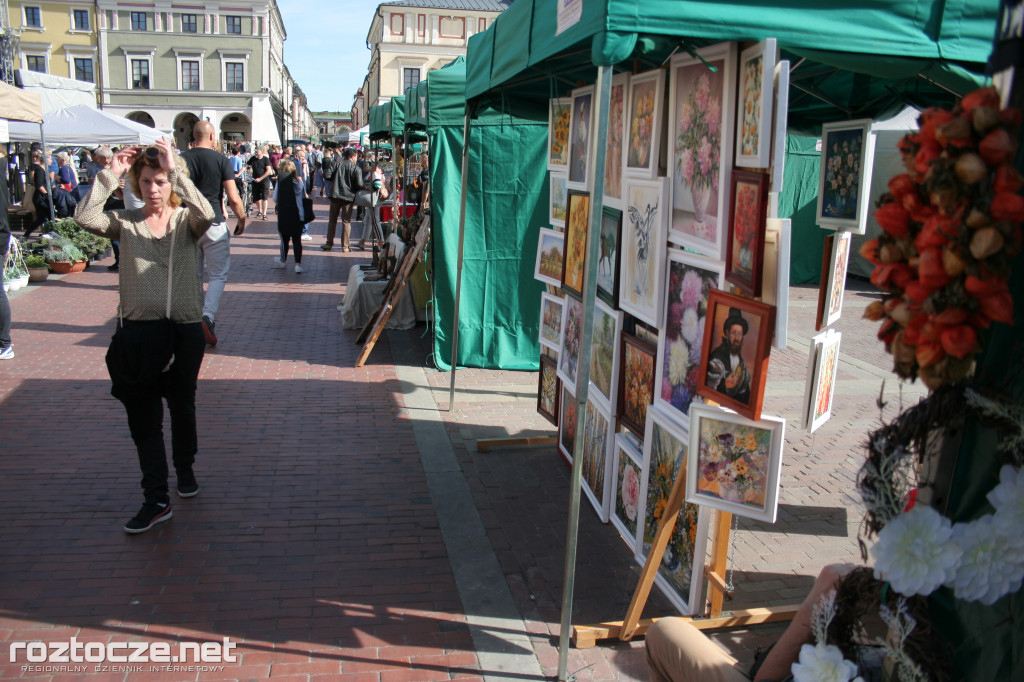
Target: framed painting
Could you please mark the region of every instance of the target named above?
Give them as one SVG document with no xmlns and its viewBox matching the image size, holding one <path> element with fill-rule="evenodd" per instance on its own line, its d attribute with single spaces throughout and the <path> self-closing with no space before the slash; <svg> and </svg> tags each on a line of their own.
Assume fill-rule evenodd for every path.
<svg viewBox="0 0 1024 682">
<path fill-rule="evenodd" d="M 739 60 L 739 93 L 737 111 L 737 139 L 735 165 L 742 167 L 768 168 L 771 162 L 773 86 L 778 53 L 775 38 L 769 38 L 741 52 Z"/>
<path fill-rule="evenodd" d="M 578 406 L 574 393 L 563 383 L 561 389 L 558 426 L 559 432 L 559 451 L 567 463 L 571 465 L 573 460 Z"/>
<path fill-rule="evenodd" d="M 703 256 L 674 249 L 668 249 L 666 280 L 665 322 L 658 336 L 657 381 L 654 404 L 682 425 L 687 426 L 690 404 L 704 402 L 696 392 L 710 292 L 724 287 L 724 267 L 722 263 Z"/>
<path fill-rule="evenodd" d="M 637 560 L 643 562 L 650 551 L 657 531 L 662 522 L 663 512 L 678 476 L 683 476 L 687 467 L 689 440 L 688 434 L 655 408 L 647 413 L 644 449 L 642 490 L 644 503 L 641 541 L 638 546 Z M 655 583 L 683 615 L 691 615 L 699 610 L 709 522 L 709 514 L 696 504 L 684 502 L 675 520 L 675 526 L 659 565 Z"/>
<path fill-rule="evenodd" d="M 613 431 L 610 411 L 599 402 L 588 397 L 584 427 L 582 450 L 582 466 L 583 490 L 603 523 L 609 522 L 610 489 L 609 485 L 610 477 L 608 473 L 609 454 Z"/>
<path fill-rule="evenodd" d="M 623 212 L 615 208 L 603 207 L 602 212 L 598 269 L 596 280 L 597 288 L 597 297 L 604 301 L 614 308 L 618 307 L 618 298 L 622 227 Z"/>
<path fill-rule="evenodd" d="M 708 308 L 697 380 L 697 391 L 702 397 L 734 410 L 751 420 L 759 419 L 762 405 L 771 343 L 774 331 L 775 307 L 721 291 L 711 290 L 708 300 Z"/>
<path fill-rule="evenodd" d="M 666 183 L 663 179 L 652 181 L 627 179 L 625 192 L 627 208 L 622 232 L 619 283 L 619 307 L 641 320 L 655 326 L 660 325 L 661 283 L 663 278 L 666 219 L 667 214 L 665 198 Z"/>
<path fill-rule="evenodd" d="M 617 416 L 620 425 L 625 427 L 642 439 L 644 435 L 644 428 L 648 406 L 652 404 L 654 391 L 654 383 L 656 364 L 655 360 L 656 346 L 641 340 L 633 335 L 623 332 L 620 345 L 619 382 L 617 406 Z"/>
<path fill-rule="evenodd" d="M 571 98 L 554 98 L 549 101 L 548 149 L 547 168 L 553 171 L 565 171 L 568 165 L 569 149 L 569 139 Z"/>
<path fill-rule="evenodd" d="M 562 284 L 561 279 L 564 257 L 564 233 L 547 228 L 540 228 L 538 240 L 538 245 L 535 268 L 535 279 L 548 284 L 558 287 Z"/>
<path fill-rule="evenodd" d="M 821 154 L 816 216 L 817 224 L 827 229 L 840 229 L 862 234 L 866 231 L 870 183 L 869 171 L 872 161 L 872 137 L 870 133 L 871 118 L 822 124 Z"/>
<path fill-rule="evenodd" d="M 850 232 L 842 231 L 826 237 L 826 249 L 824 253 L 825 262 L 823 266 L 819 288 L 818 315 L 816 321 L 816 332 L 840 320 L 852 238 Z"/>
<path fill-rule="evenodd" d="M 560 382 L 557 377 L 557 371 L 555 359 L 541 353 L 540 363 L 537 412 L 557 427 L 559 414 L 559 396 L 561 388 Z"/>
<path fill-rule="evenodd" d="M 653 345 L 658 345 L 659 330 L 651 325 L 636 320 L 636 318 L 629 316 L 627 319 L 628 325 L 624 324 L 624 328 L 627 332 L 637 336 L 640 340 Z"/>
<path fill-rule="evenodd" d="M 660 139 L 664 92 L 664 72 L 660 69 L 656 69 L 632 76 L 629 80 L 629 92 L 627 122 L 625 137 L 625 154 L 624 175 L 645 179 L 654 179 L 659 171 Z"/>
<path fill-rule="evenodd" d="M 670 110 L 667 171 L 671 179 L 672 200 L 669 238 L 685 247 L 716 259 L 724 259 L 725 224 L 728 208 L 729 181 L 733 155 L 733 136 L 736 47 L 734 43 L 722 43 L 697 50 L 697 57 L 682 53 L 672 58 L 670 72 Z"/>
<path fill-rule="evenodd" d="M 562 227 L 565 225 L 567 204 L 567 175 L 565 172 L 557 173 L 553 172 L 549 174 L 550 191 L 549 198 L 550 203 L 549 210 L 549 219 L 552 225 Z"/>
<path fill-rule="evenodd" d="M 732 174 L 732 192 L 726 263 L 726 279 L 743 291 L 755 297 L 760 297 L 762 293 L 763 265 L 765 244 L 768 197 L 768 176 L 762 173 L 736 170 Z"/>
<path fill-rule="evenodd" d="M 587 190 L 588 159 L 593 127 L 593 108 L 594 86 L 589 86 L 572 90 L 571 106 L 568 175 L 569 188 Z"/>
<path fill-rule="evenodd" d="M 565 231 L 565 251 L 560 285 L 566 292 L 581 298 L 585 281 L 585 265 L 590 214 L 590 194 L 570 189 L 568 198 L 567 219 Z"/>
<path fill-rule="evenodd" d="M 689 447 L 692 455 L 688 464 L 686 484 L 686 501 L 692 503 L 771 523 L 776 521 L 785 420 L 777 417 L 766 417 L 759 420 L 751 420 L 719 407 L 707 405 L 696 405 L 691 408 Z"/>
<path fill-rule="evenodd" d="M 562 382 L 574 393 L 576 392 L 576 379 L 578 371 L 578 361 L 580 352 L 582 336 L 583 307 L 581 302 L 570 296 L 564 297 L 565 309 L 563 314 L 562 335 L 562 344 L 559 350 L 559 356 L 558 375 Z"/>
<path fill-rule="evenodd" d="M 629 89 L 629 73 L 613 74 L 610 92 L 610 98 L 604 186 L 604 205 L 623 209 L 623 188 L 622 184 L 624 151 L 623 144 L 626 137 L 626 100 Z"/>
<path fill-rule="evenodd" d="M 614 410 L 618 387 L 619 355 L 619 346 L 622 329 L 623 313 L 614 309 L 599 299 L 595 301 L 591 357 L 590 380 L 594 391 L 588 395 L 596 395 L 609 410 Z"/>
<path fill-rule="evenodd" d="M 642 480 L 642 454 L 636 449 L 631 441 L 622 434 L 615 436 L 611 489 L 614 495 L 610 508 L 610 520 L 633 552 L 637 552 L 639 523 L 643 504 L 641 496 Z"/>
<path fill-rule="evenodd" d="M 809 354 L 808 369 L 804 406 L 804 425 L 806 430 L 812 433 L 830 418 L 834 395 L 834 390 L 839 361 L 839 350 L 841 335 L 838 331 L 831 329 L 812 338 Z"/>
<path fill-rule="evenodd" d="M 558 352 L 561 350 L 562 340 L 563 319 L 565 308 L 564 298 L 543 291 L 541 297 L 539 343 L 543 346 Z"/>
</svg>

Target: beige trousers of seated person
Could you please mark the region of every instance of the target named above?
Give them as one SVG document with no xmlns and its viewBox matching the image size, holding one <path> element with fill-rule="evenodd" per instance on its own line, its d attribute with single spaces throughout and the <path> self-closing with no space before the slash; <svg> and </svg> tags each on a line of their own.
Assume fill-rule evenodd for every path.
<svg viewBox="0 0 1024 682">
<path fill-rule="evenodd" d="M 646 633 L 645 642 L 650 679 L 654 682 L 750 682 L 750 678 L 735 659 L 720 648 L 717 644 L 688 622 L 680 618 L 669 618 L 659 619 Z"/>
</svg>

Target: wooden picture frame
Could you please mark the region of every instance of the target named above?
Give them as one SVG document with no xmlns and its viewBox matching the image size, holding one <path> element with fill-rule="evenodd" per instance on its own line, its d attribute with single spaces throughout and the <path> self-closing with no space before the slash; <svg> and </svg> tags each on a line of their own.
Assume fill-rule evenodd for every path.
<svg viewBox="0 0 1024 682">
<path fill-rule="evenodd" d="M 564 385 L 570 388 L 573 393 L 577 391 L 576 380 L 578 373 L 578 363 L 582 339 L 583 307 L 580 301 L 570 296 L 564 297 L 565 305 L 565 311 L 563 315 L 562 336 L 562 344 L 559 350 L 558 375 Z"/>
<path fill-rule="evenodd" d="M 663 274 L 665 264 L 667 204 L 667 183 L 664 178 L 653 181 L 626 179 L 626 208 L 623 222 L 619 282 L 619 307 L 639 319 L 656 327 L 660 325 L 661 302 Z"/>
<path fill-rule="evenodd" d="M 569 150 L 569 136 L 572 98 L 554 98 L 549 100 L 548 119 L 547 169 L 553 171 L 564 171 L 568 168 Z"/>
<path fill-rule="evenodd" d="M 595 395 L 610 411 L 614 411 L 618 393 L 618 380 L 620 353 L 619 349 L 623 320 L 623 313 L 609 306 L 601 300 L 595 300 L 590 371 L 591 391 L 589 395 Z"/>
<path fill-rule="evenodd" d="M 839 366 L 839 350 L 841 335 L 838 331 L 831 329 L 812 337 L 809 353 L 807 379 L 804 398 L 803 423 L 806 430 L 811 434 L 830 418 L 834 399 L 835 384 Z"/>
<path fill-rule="evenodd" d="M 656 345 L 645 342 L 631 334 L 623 332 L 620 345 L 619 382 L 616 412 L 619 425 L 628 429 L 643 439 L 647 410 L 653 402 L 656 365 Z"/>
<path fill-rule="evenodd" d="M 774 332 L 775 307 L 714 289 L 709 295 L 707 316 L 702 346 L 701 363 L 698 372 L 698 395 L 729 408 L 752 420 L 760 418 L 766 380 L 770 347 Z M 739 356 L 739 366 L 733 367 L 733 358 Z"/>
<path fill-rule="evenodd" d="M 586 418 L 584 424 L 582 459 L 581 463 L 583 490 L 603 523 L 607 523 L 609 519 L 610 491 L 610 475 L 609 470 L 611 445 L 614 433 L 613 421 L 608 407 L 588 396 L 586 407 Z"/>
<path fill-rule="evenodd" d="M 558 449 L 564 460 L 571 467 L 573 459 L 577 420 L 578 405 L 574 392 L 562 382 L 561 395 L 559 404 L 558 437 Z"/>
<path fill-rule="evenodd" d="M 559 288 L 562 284 L 561 279 L 564 266 L 564 233 L 548 228 L 541 227 L 539 231 L 537 252 L 535 266 L 535 279 Z"/>
<path fill-rule="evenodd" d="M 687 502 L 770 523 L 776 520 L 784 438 L 785 420 L 775 416 L 752 420 L 720 407 L 708 405 L 694 405 L 691 409 L 689 448 L 691 455 L 687 468 L 686 491 Z"/>
<path fill-rule="evenodd" d="M 734 170 L 731 179 L 732 184 L 726 265 L 726 280 L 753 297 L 762 296 L 763 269 L 768 201 L 768 176 L 762 173 L 739 170 Z"/>
<path fill-rule="evenodd" d="M 689 422 L 689 404 L 704 402 L 697 392 L 697 376 L 700 368 L 710 291 L 725 287 L 724 263 L 706 257 L 676 249 L 669 249 L 665 277 L 664 323 L 659 333 L 654 405 L 685 427 Z"/>
<path fill-rule="evenodd" d="M 541 354 L 538 384 L 538 391 L 537 412 L 551 423 L 557 427 L 559 415 L 559 401 L 561 390 L 561 383 L 557 376 L 557 370 L 556 361 L 548 355 Z"/>
<path fill-rule="evenodd" d="M 567 182 L 567 173 L 563 172 L 551 172 L 549 175 L 549 221 L 554 226 L 564 227 L 566 218 L 568 193 Z"/>
<path fill-rule="evenodd" d="M 633 553 L 637 551 L 640 534 L 644 501 L 642 497 L 642 463 L 643 455 L 624 434 L 616 434 L 613 451 L 612 483 L 610 488 L 613 494 L 610 506 L 610 520 Z"/>
<path fill-rule="evenodd" d="M 861 234 L 865 234 L 870 200 L 870 168 L 873 157 L 873 138 L 870 132 L 871 118 L 822 124 L 821 166 L 820 170 L 816 214 L 816 223 L 826 229 L 839 229 Z"/>
<path fill-rule="evenodd" d="M 629 88 L 627 122 L 624 139 L 623 176 L 645 179 L 653 179 L 657 177 L 660 161 L 662 117 L 664 94 L 664 81 L 665 75 L 663 69 L 656 69 L 631 76 L 629 80 Z"/>
<path fill-rule="evenodd" d="M 564 321 L 565 302 L 563 297 L 554 295 L 547 292 L 541 292 L 541 299 L 539 325 L 539 344 L 558 353 L 561 349 L 562 343 L 562 333 Z"/>
<path fill-rule="evenodd" d="M 776 38 L 769 38 L 742 51 L 739 58 L 739 89 L 737 109 L 735 164 L 740 167 L 768 168 L 771 162 L 772 136 L 773 83 L 778 55 Z"/>
<path fill-rule="evenodd" d="M 636 558 L 638 562 L 644 563 L 652 545 L 660 520 L 660 512 L 667 502 L 677 477 L 684 474 L 684 469 L 688 470 L 690 439 L 687 432 L 655 408 L 648 411 L 643 444 L 642 485 L 644 507 Z M 698 505 L 684 502 L 676 518 L 676 525 L 658 567 L 655 583 L 682 615 L 689 616 L 700 611 L 703 603 L 700 599 L 704 582 L 704 570 L 710 513 Z"/>
<path fill-rule="evenodd" d="M 611 85 L 605 172 L 603 203 L 607 206 L 620 209 L 624 209 L 623 186 L 627 112 L 630 75 L 626 73 L 613 74 Z"/>
<path fill-rule="evenodd" d="M 667 174 L 671 179 L 671 210 L 669 218 L 669 239 L 686 248 L 719 260 L 725 259 L 726 221 L 732 164 L 735 114 L 735 72 L 737 56 L 735 43 L 728 41 L 696 50 L 696 56 L 681 53 L 674 56 L 670 65 L 670 109 Z"/>
<path fill-rule="evenodd" d="M 572 90 L 572 101 L 570 125 L 568 176 L 568 188 L 573 189 L 588 190 L 588 161 L 594 118 L 594 86 L 587 86 Z"/>
<path fill-rule="evenodd" d="M 581 299 L 585 282 L 585 268 L 587 252 L 587 241 L 589 233 L 590 207 L 590 195 L 585 191 L 569 190 L 565 231 L 565 244 L 562 275 L 560 285 L 564 291 Z"/>
<path fill-rule="evenodd" d="M 615 208 L 604 206 L 602 212 L 598 269 L 596 281 L 597 291 L 597 297 L 607 303 L 614 308 L 618 308 L 619 286 L 619 279 L 621 264 L 621 248 L 623 212 Z"/>
<path fill-rule="evenodd" d="M 841 315 L 850 255 L 852 239 L 851 233 L 843 231 L 827 236 L 819 290 L 818 313 L 816 320 L 816 331 L 820 331 L 838 321 Z"/>
</svg>

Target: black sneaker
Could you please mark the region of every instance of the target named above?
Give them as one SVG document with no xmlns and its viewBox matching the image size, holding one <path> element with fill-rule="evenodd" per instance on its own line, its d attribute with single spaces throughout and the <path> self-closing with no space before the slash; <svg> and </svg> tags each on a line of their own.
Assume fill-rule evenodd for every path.
<svg viewBox="0 0 1024 682">
<path fill-rule="evenodd" d="M 216 346 L 218 341 L 214 331 L 215 324 L 209 317 L 204 315 L 202 318 L 202 329 L 206 343 L 211 346 Z"/>
<path fill-rule="evenodd" d="M 108 266 L 107 265 L 107 270 L 110 271 L 118 271 L 119 269 L 119 263 L 115 263 Z"/>
<path fill-rule="evenodd" d="M 179 497 L 186 498 L 193 497 L 198 494 L 200 489 L 192 469 L 185 471 L 177 471 L 177 493 Z"/>
<path fill-rule="evenodd" d="M 172 511 L 171 506 L 167 503 L 159 503 L 145 502 L 134 518 L 129 521 L 124 527 L 125 532 L 132 534 L 142 533 L 148 530 L 157 524 L 166 521 L 172 517 Z"/>
</svg>

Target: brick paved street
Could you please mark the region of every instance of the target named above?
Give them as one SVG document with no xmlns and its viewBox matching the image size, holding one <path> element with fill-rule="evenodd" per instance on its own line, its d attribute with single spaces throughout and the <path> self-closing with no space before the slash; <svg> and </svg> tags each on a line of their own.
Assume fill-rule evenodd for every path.
<svg viewBox="0 0 1024 682">
<path fill-rule="evenodd" d="M 18 293 L 12 300 L 16 359 L 0 366 L 0 641 L 219 641 L 226 636 L 238 644 L 239 661 L 214 672 L 129 673 L 26 671 L 0 657 L 0 678 L 46 680 L 343 679 L 347 680 L 550 679 L 556 669 L 569 473 L 552 446 L 476 452 L 476 439 L 551 433 L 551 426 L 535 413 L 536 372 L 459 370 L 456 409 L 447 412 L 449 375 L 422 366 L 430 348 L 423 328 L 384 334 L 365 367 L 354 370 L 356 331 L 342 331 L 336 307 L 349 266 L 366 260 L 366 253 L 320 252 L 324 221 L 316 221 L 300 274 L 268 268 L 278 244 L 274 223 L 258 221 L 233 242 L 231 277 L 216 324 L 222 342 L 206 356 L 199 381 L 200 452 L 195 469 L 203 490 L 194 500 L 173 499 L 174 519 L 141 536 L 129 537 L 120 528 L 141 503 L 138 469 L 122 406 L 110 396 L 103 356 L 113 328 L 117 277 L 100 265 Z M 837 328 L 844 333 L 835 416 L 811 438 L 798 422 L 817 289 L 795 288 L 790 305 L 790 348 L 772 353 L 766 412 L 788 418 L 779 522 L 773 526 L 740 520 L 731 552 L 736 594 L 728 608 L 798 601 L 824 563 L 856 559 L 859 515 L 853 483 L 865 434 L 881 417 L 875 401 L 886 378 L 887 419 L 897 412 L 899 393 L 873 326 L 858 319 L 872 294 L 854 282 Z M 600 524 L 584 500 L 582 508 L 574 623 L 621 619 L 640 571 L 612 526 Z M 641 642 L 612 643 L 571 653 L 569 670 L 579 680 L 646 680 Z M 742 659 L 777 636 L 780 625 L 715 635 Z M 655 592 L 644 616 L 670 614 L 669 602 Z M 903 402 L 915 400 L 921 389 L 904 388 Z"/>
</svg>

